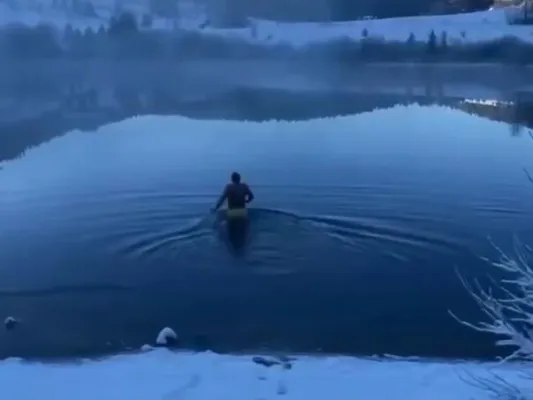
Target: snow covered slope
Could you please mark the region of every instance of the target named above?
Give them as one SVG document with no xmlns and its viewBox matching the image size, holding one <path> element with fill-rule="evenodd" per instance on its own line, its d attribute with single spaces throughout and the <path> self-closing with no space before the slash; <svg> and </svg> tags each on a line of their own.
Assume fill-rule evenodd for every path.
<svg viewBox="0 0 533 400">
<path fill-rule="evenodd" d="M 25 7 L 21 4 L 11 8 L 7 3 L 0 1 L 0 25 L 5 25 L 19 23 L 31 26 L 35 26 L 41 24 L 50 24 L 63 29 L 68 24 L 83 29 L 90 27 L 97 29 L 103 24 L 107 25 L 109 18 L 101 17 L 88 17 L 64 10 L 50 7 L 37 5 Z"/>
<path fill-rule="evenodd" d="M 346 37 L 361 39 L 364 30 L 372 37 L 382 38 L 389 41 L 406 41 L 412 33 L 416 40 L 426 41 L 432 29 L 439 37 L 445 31 L 449 41 L 476 42 L 497 39 L 506 36 L 513 36 L 527 42 L 533 42 L 533 26 L 508 25 L 508 19 L 513 15 L 520 12 L 518 8 L 509 8 L 493 9 L 481 12 L 452 15 L 445 15 L 366 20 L 347 22 L 316 24 L 317 23 L 282 23 L 263 21 L 254 21 L 259 37 L 270 37 L 272 41 L 281 41 L 296 44 L 305 44 L 311 41 L 322 41 L 335 38 Z"/>
<path fill-rule="evenodd" d="M 205 10 L 191 2 L 182 3 L 178 25 L 185 29 L 201 31 L 205 33 L 243 39 L 260 44 L 269 44 L 284 43 L 298 46 L 341 38 L 349 38 L 360 39 L 364 31 L 370 36 L 388 40 L 405 41 L 412 33 L 417 41 L 426 41 L 432 29 L 438 36 L 445 31 L 448 41 L 477 42 L 500 38 L 506 36 L 512 36 L 524 41 L 533 42 L 533 26 L 508 25 L 508 20 L 522 14 L 522 6 L 515 6 L 496 8 L 481 12 L 462 14 L 366 20 L 333 23 L 282 23 L 271 21 L 251 20 L 248 27 L 237 29 L 226 29 L 203 27 L 207 19 Z M 47 23 L 63 27 L 68 23 L 82 29 L 89 26 L 97 27 L 108 22 L 115 9 L 111 0 L 94 0 L 97 16 L 90 17 L 77 14 L 54 5 L 54 0 L 13 0 L 9 3 L 5 0 L 0 0 L 0 24 L 21 22 L 32 25 Z M 147 0 L 122 0 L 123 8 L 131 11 L 140 16 L 148 11 Z M 158 29 L 166 29 L 174 24 L 167 20 L 155 19 L 153 28 Z"/>
<path fill-rule="evenodd" d="M 97 28 L 108 23 L 110 18 L 119 11 L 128 11 L 137 16 L 140 22 L 143 15 L 150 13 L 147 0 L 124 0 L 120 1 L 106 0 L 90 0 L 96 15 L 84 15 L 78 11 L 71 5 L 73 0 L 0 0 L 0 26 L 12 23 L 21 23 L 29 25 L 46 24 L 52 24 L 63 28 L 67 23 L 82 30 L 88 27 Z M 197 29 L 206 19 L 204 9 L 195 5 L 194 0 L 190 2 L 184 1 L 180 2 L 180 14 L 183 20 L 179 22 Z M 156 24 L 163 28 L 171 26 L 168 22 L 160 19 Z"/>
<path fill-rule="evenodd" d="M 462 400 L 489 397 L 479 389 L 465 382 L 465 376 L 489 377 L 489 369 L 520 387 L 528 384 L 520 373 L 524 366 L 465 363 L 442 363 L 431 361 L 381 360 L 361 359 L 346 357 L 299 357 L 290 363 L 291 369 L 278 365 L 267 367 L 254 362 L 251 356 L 234 356 L 209 353 L 173 353 L 164 349 L 159 349 L 143 354 L 117 356 L 98 361 L 85 361 L 55 365 L 8 360 L 0 363 L 0 375 L 2 379 L 2 393 L 5 398 L 11 400 L 45 399 L 62 400 L 154 400 L 158 399 L 169 400 L 179 399 L 196 400 L 249 400 L 253 399 L 318 400 L 332 399 L 337 400 Z M 271 358 L 262 358 L 268 362 Z"/>
</svg>

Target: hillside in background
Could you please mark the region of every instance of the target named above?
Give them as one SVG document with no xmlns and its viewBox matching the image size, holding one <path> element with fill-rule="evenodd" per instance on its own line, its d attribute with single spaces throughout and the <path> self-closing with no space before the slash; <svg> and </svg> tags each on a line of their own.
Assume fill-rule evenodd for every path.
<svg viewBox="0 0 533 400">
<path fill-rule="evenodd" d="M 226 5 L 224 9 L 254 17 L 267 19 L 300 21 L 305 20 L 340 21 L 352 20 L 370 16 L 378 18 L 385 18 L 434 14 L 468 12 L 489 9 L 493 4 L 493 0 L 356 0 L 267 0 L 259 1 L 237 0 L 222 0 Z"/>
<path fill-rule="evenodd" d="M 138 13 L 144 13 L 156 16 L 175 17 L 182 12 L 207 15 L 209 19 L 223 21 L 230 25 L 235 24 L 248 18 L 269 19 L 283 21 L 345 21 L 370 17 L 385 18 L 439 14 L 451 14 L 484 10 L 493 6 L 493 0 L 336 0 L 170 0 L 0 0 L 0 4 L 4 3 L 12 9 L 27 9 L 35 11 L 48 10 L 65 11 L 86 17 L 101 17 L 125 9 Z M 503 2 L 508 3 L 513 0 L 498 0 L 499 3 Z"/>
</svg>

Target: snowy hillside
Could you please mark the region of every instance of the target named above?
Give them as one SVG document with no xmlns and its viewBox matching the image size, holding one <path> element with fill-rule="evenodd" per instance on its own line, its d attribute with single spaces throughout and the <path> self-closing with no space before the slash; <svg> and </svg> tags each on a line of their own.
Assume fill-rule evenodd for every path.
<svg viewBox="0 0 533 400">
<path fill-rule="evenodd" d="M 224 29 L 205 26 L 208 18 L 204 9 L 193 2 L 182 2 L 179 11 L 180 18 L 176 21 L 165 20 L 160 18 L 154 20 L 153 29 L 167 29 L 174 26 L 174 22 L 183 29 L 201 31 L 208 34 L 239 38 L 256 43 L 273 44 L 285 43 L 297 46 L 341 38 L 361 39 L 363 32 L 371 37 L 404 42 L 412 34 L 416 40 L 425 41 L 432 30 L 438 35 L 445 31 L 449 41 L 474 42 L 496 39 L 506 36 L 511 36 L 527 42 L 533 42 L 533 26 L 509 25 L 508 20 L 522 16 L 522 6 L 512 6 L 465 14 L 411 17 L 387 19 L 362 20 L 349 22 L 315 23 L 282 23 L 260 20 L 251 20 L 248 27 L 235 29 Z M 116 9 L 109 0 L 94 0 L 95 16 L 82 15 L 63 5 L 57 6 L 61 0 L 0 0 L 0 24 L 7 24 L 17 22 L 34 25 L 41 23 L 47 23 L 62 27 L 68 23 L 82 29 L 89 26 L 94 28 L 107 24 Z M 142 0 L 121 1 L 122 9 L 135 13 L 140 18 L 149 12 L 147 2 Z"/>
<path fill-rule="evenodd" d="M 68 24 L 81 28 L 91 27 L 97 29 L 103 24 L 107 24 L 108 19 L 103 16 L 92 17 L 79 15 L 79 14 L 68 10 L 55 8 L 47 5 L 37 4 L 27 5 L 22 2 L 18 4 L 3 2 L 0 0 L 0 24 L 5 25 L 19 23 L 33 26 L 41 24 L 52 24 L 60 28 L 64 28 Z"/>
<path fill-rule="evenodd" d="M 519 8 L 510 7 L 501 9 L 493 9 L 481 12 L 452 15 L 445 15 L 365 20 L 349 22 L 316 24 L 310 23 L 280 23 L 264 21 L 255 21 L 256 29 L 260 36 L 270 36 L 273 41 L 279 40 L 296 44 L 306 44 L 312 41 L 320 41 L 342 37 L 360 38 L 365 30 L 369 36 L 392 41 L 406 41 L 412 33 L 417 40 L 425 41 L 432 30 L 438 35 L 445 31 L 450 41 L 476 42 L 501 38 L 505 36 L 513 36 L 524 41 L 533 42 L 533 26 L 510 25 L 507 19 L 521 12 Z"/>
<path fill-rule="evenodd" d="M 147 0 L 131 0 L 123 1 L 101 0 L 90 0 L 94 12 L 85 12 L 73 6 L 73 0 L 0 0 L 0 26 L 12 23 L 22 23 L 30 25 L 36 25 L 42 23 L 63 27 L 68 24 L 81 29 L 88 27 L 97 28 L 102 25 L 107 25 L 111 17 L 122 11 L 132 12 L 140 21 L 142 16 L 150 13 Z M 204 9 L 195 5 L 194 1 L 188 2 L 182 1 L 179 12 L 182 19 L 181 23 L 194 29 L 205 22 L 206 18 Z M 156 27 L 165 28 L 172 25 L 161 19 L 156 22 Z"/>
</svg>

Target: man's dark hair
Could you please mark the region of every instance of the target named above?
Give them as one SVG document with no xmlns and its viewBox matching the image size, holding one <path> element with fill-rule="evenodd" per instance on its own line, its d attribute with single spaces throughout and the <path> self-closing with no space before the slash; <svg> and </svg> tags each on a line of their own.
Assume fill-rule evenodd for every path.
<svg viewBox="0 0 533 400">
<path fill-rule="evenodd" d="M 239 173 L 235 172 L 234 171 L 231 175 L 231 181 L 234 183 L 240 183 L 241 179 L 241 177 Z"/>
</svg>

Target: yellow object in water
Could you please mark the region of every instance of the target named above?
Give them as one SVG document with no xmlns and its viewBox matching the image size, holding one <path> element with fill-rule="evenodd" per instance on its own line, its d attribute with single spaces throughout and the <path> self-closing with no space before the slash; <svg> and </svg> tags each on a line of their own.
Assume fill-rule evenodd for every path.
<svg viewBox="0 0 533 400">
<path fill-rule="evenodd" d="M 247 209 L 245 208 L 239 208 L 237 209 L 227 209 L 226 214 L 228 219 L 229 218 L 243 218 L 247 217 Z"/>
</svg>

